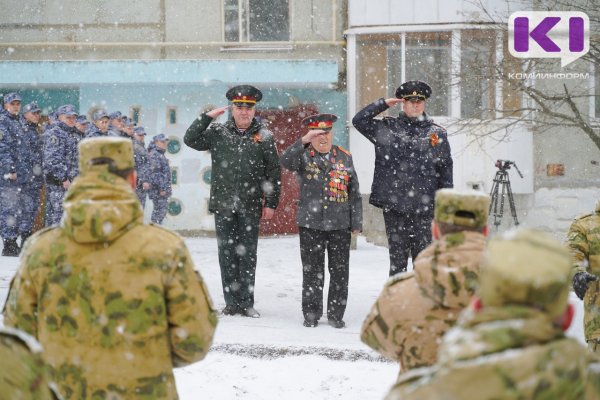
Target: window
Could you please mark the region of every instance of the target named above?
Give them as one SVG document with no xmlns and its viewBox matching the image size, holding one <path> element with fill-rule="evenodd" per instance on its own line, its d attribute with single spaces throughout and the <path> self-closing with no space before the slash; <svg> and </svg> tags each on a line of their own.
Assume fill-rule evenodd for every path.
<svg viewBox="0 0 600 400">
<path fill-rule="evenodd" d="M 426 111 L 431 117 L 450 116 L 458 118 L 477 118 L 484 119 L 517 115 L 522 105 L 522 96 L 519 86 L 520 81 L 507 78 L 508 72 L 519 72 L 521 67 L 520 61 L 510 56 L 506 47 L 507 40 L 495 30 L 483 29 L 462 29 L 460 35 L 460 46 L 452 47 L 453 32 L 415 32 L 357 35 L 357 107 L 361 108 L 380 97 L 393 97 L 398 86 L 407 80 L 421 80 L 426 82 L 432 87 L 433 95 L 427 102 Z M 460 114 L 451 108 L 453 92 L 460 95 Z M 496 114 L 498 108 L 503 114 Z M 500 39 L 504 46 L 504 51 Z"/>
<path fill-rule="evenodd" d="M 179 138 L 171 136 L 167 145 L 167 151 L 171 154 L 177 154 L 181 149 L 181 142 Z"/>
<path fill-rule="evenodd" d="M 132 106 L 130 109 L 130 114 L 132 121 L 133 119 L 134 124 L 138 125 L 140 122 L 141 111 L 141 107 L 139 106 Z"/>
<path fill-rule="evenodd" d="M 595 67 L 595 71 L 593 83 L 594 87 L 594 106 L 595 116 L 596 118 L 600 118 L 600 65 L 596 65 Z"/>
<path fill-rule="evenodd" d="M 495 114 L 495 89 L 496 77 L 495 64 L 495 31 L 473 29 L 475 30 L 463 30 L 461 34 L 461 64 L 459 80 L 461 87 L 461 118 L 493 118 Z"/>
<path fill-rule="evenodd" d="M 224 41 L 229 42 L 257 42 L 280 41 L 289 41 L 290 37 L 289 20 L 289 0 L 223 0 L 224 20 Z"/>
<path fill-rule="evenodd" d="M 426 110 L 429 115 L 444 116 L 449 115 L 451 71 L 450 33 L 443 32 L 441 33 L 406 33 L 405 65 L 405 70 L 406 76 L 404 81 L 413 80 L 419 80 L 427 82 L 431 86 L 433 94 L 427 102 L 427 106 Z"/>
<path fill-rule="evenodd" d="M 169 106 L 171 107 L 167 107 L 167 124 L 169 125 L 173 125 L 177 124 L 177 107 L 173 106 Z"/>
</svg>

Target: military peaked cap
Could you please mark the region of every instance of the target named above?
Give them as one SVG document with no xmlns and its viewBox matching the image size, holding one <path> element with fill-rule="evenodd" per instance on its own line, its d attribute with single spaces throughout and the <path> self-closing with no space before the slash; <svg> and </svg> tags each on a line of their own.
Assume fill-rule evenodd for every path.
<svg viewBox="0 0 600 400">
<path fill-rule="evenodd" d="M 4 104 L 8 104 L 14 101 L 18 101 L 21 102 L 22 100 L 22 98 L 20 94 L 15 92 L 13 92 L 6 94 L 3 98 Z"/>
<path fill-rule="evenodd" d="M 470 228 L 482 228 L 487 225 L 490 198 L 487 194 L 473 190 L 465 191 L 459 191 L 455 189 L 441 189 L 436 192 L 435 196 L 434 219 L 438 222 Z"/>
<path fill-rule="evenodd" d="M 254 86 L 248 85 L 240 85 L 233 87 L 226 92 L 226 98 L 236 105 L 240 107 L 252 107 L 256 105 L 262 98 L 262 92 Z"/>
<path fill-rule="evenodd" d="M 78 114 L 75 107 L 73 105 L 67 104 L 68 105 L 63 105 L 58 108 L 56 112 L 58 116 L 62 115 L 77 116 Z"/>
<path fill-rule="evenodd" d="M 34 101 L 24 106 L 22 110 L 23 113 L 31 112 L 32 113 L 40 112 L 41 110 L 37 102 Z"/>
<path fill-rule="evenodd" d="M 483 306 L 501 306 L 520 305 L 542 310 L 552 318 L 560 316 L 566 309 L 569 294 L 572 260 L 569 252 L 561 243 L 543 232 L 527 229 L 508 232 L 492 239 L 488 242 L 487 253 L 480 271 L 480 282 L 479 293 Z"/>
<path fill-rule="evenodd" d="M 420 81 L 407 81 L 401 85 L 396 89 L 395 96 L 396 98 L 407 99 L 420 99 L 424 100 L 430 97 L 432 93 L 432 89 L 427 83 Z"/>
<path fill-rule="evenodd" d="M 107 118 L 108 119 L 109 117 L 106 111 L 102 109 L 99 109 L 94 112 L 92 116 L 92 120 L 95 122 L 103 118 Z"/>
<path fill-rule="evenodd" d="M 316 129 L 328 131 L 332 129 L 334 122 L 339 118 L 333 114 L 317 114 L 304 118 L 301 123 L 309 129 Z"/>
<path fill-rule="evenodd" d="M 97 170 L 100 167 L 105 167 L 111 172 L 125 170 L 134 168 L 133 147 L 131 139 L 116 137 L 96 137 L 82 140 L 78 145 L 79 155 L 79 168 L 81 175 L 93 170 Z"/>
</svg>

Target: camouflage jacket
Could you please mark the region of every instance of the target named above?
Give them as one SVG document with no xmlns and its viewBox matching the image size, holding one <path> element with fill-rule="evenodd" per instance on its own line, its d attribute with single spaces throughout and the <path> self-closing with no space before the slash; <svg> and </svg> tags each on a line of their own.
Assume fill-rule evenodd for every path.
<svg viewBox="0 0 600 400">
<path fill-rule="evenodd" d="M 574 273 L 584 271 L 600 277 L 600 202 L 598 202 L 594 213 L 577 218 L 571 225 L 567 237 L 567 245 L 574 259 Z M 584 332 L 586 340 L 600 339 L 600 292 L 599 281 L 594 281 L 589 284 L 588 289 L 584 298 Z"/>
<path fill-rule="evenodd" d="M 2 368 L 0 368 L 0 399 L 17 399 L 50 400 L 60 399 L 55 386 L 50 380 L 48 370 L 42 357 L 42 349 L 39 343 L 32 337 L 21 331 L 11 328 L 0 327 L 0 360 L 2 360 Z"/>
<path fill-rule="evenodd" d="M 4 312 L 5 324 L 24 330 L 37 338 L 44 347 L 46 360 L 53 368 L 54 378 L 66 399 L 177 399 L 172 368 L 201 360 L 209 350 L 217 321 L 217 317 L 203 281 L 195 271 L 190 254 L 179 236 L 158 226 L 144 225 L 142 210 L 135 194 L 125 180 L 107 172 L 89 172 L 74 181 L 65 198 L 63 224 L 40 232 L 29 240 L 21 255 L 21 263 L 11 286 Z"/>
<path fill-rule="evenodd" d="M 195 120 L 187 130 L 184 139 L 185 144 L 196 150 L 203 151 L 209 150 L 211 154 L 212 169 L 211 174 L 211 187 L 209 205 L 209 210 L 213 212 L 221 210 L 232 210 L 260 214 L 264 203 L 264 207 L 275 209 L 279 202 L 281 171 L 273 134 L 254 118 L 251 125 L 243 134 L 239 133 L 232 118 L 224 123 L 211 123 L 213 119 L 204 114 Z"/>
<path fill-rule="evenodd" d="M 442 336 L 456 321 L 460 312 L 467 306 L 476 286 L 479 268 L 485 246 L 485 236 L 479 233 L 465 231 L 445 235 L 431 244 L 419 254 L 414 264 L 414 271 L 397 275 L 389 280 L 363 324 L 361 335 L 362 341 L 386 357 L 400 362 L 401 371 L 434 364 L 437 358 L 437 349 Z"/>
<path fill-rule="evenodd" d="M 385 400 L 403 400 L 508 399 L 600 399 L 600 361 L 575 339 L 565 337 L 561 328 L 553 324 L 548 316 L 541 311 L 521 306 L 496 308 L 484 308 L 475 314 L 470 308 L 464 313 L 459 324 L 445 335 L 439 353 L 439 363 L 432 367 L 417 369 L 402 375 Z"/>
</svg>

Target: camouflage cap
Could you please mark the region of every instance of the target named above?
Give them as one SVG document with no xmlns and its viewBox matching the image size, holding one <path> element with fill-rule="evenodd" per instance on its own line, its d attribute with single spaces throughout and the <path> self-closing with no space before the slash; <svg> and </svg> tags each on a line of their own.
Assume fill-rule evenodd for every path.
<svg viewBox="0 0 600 400">
<path fill-rule="evenodd" d="M 81 174 L 91 171 L 95 166 L 96 168 L 107 166 L 111 169 L 118 170 L 125 170 L 134 168 L 134 161 L 132 140 L 118 137 L 98 137 L 83 140 L 78 144 L 79 154 L 79 169 Z"/>
<path fill-rule="evenodd" d="M 434 219 L 438 222 L 471 228 L 483 228 L 487 224 L 490 200 L 490 197 L 486 194 L 475 190 L 461 191 L 453 189 L 441 189 L 436 192 L 435 196 Z"/>
<path fill-rule="evenodd" d="M 556 240 L 544 233 L 528 229 L 523 229 L 509 232 L 491 239 L 488 244 L 487 251 L 480 273 L 479 295 L 484 306 L 523 305 L 541 309 L 552 317 L 557 317 L 565 311 L 569 294 L 571 269 L 572 262 L 569 252 Z"/>
</svg>

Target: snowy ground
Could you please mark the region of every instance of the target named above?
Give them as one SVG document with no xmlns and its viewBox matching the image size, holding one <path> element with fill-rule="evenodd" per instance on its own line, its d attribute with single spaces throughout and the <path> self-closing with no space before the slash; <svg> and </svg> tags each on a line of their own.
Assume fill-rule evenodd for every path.
<svg viewBox="0 0 600 400">
<path fill-rule="evenodd" d="M 181 400 L 210 399 L 327 399 L 342 398 L 346 400 L 381 399 L 396 378 L 397 365 L 383 361 L 371 350 L 360 342 L 359 333 L 362 322 L 387 278 L 389 265 L 387 249 L 371 245 L 359 236 L 357 249 L 352 251 L 350 262 L 350 286 L 348 304 L 345 318 L 346 328 L 338 330 L 327 325 L 326 320 L 316 328 L 304 328 L 300 306 L 301 268 L 297 236 L 277 238 L 260 238 L 259 242 L 255 305 L 262 315 L 259 319 L 239 317 L 222 317 L 218 326 L 212 350 L 202 362 L 175 371 Z M 224 305 L 216 249 L 216 238 L 194 238 L 186 240 L 196 265 L 206 281 L 216 307 L 220 310 Z M 17 267 L 17 258 L 0 257 L 0 306 L 4 302 L 10 279 Z M 577 318 L 569 334 L 582 339 L 581 318 L 581 303 L 577 301 Z"/>
</svg>

